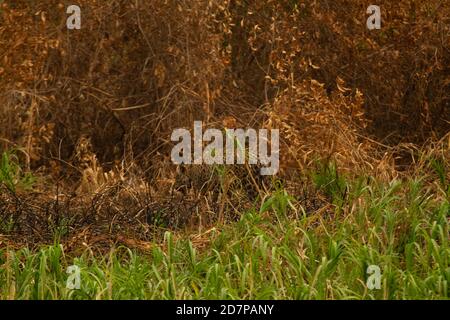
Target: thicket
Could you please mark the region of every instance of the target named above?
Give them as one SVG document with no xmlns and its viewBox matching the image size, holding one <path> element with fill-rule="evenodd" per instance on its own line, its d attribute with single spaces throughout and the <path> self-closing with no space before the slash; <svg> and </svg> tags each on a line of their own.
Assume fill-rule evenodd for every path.
<svg viewBox="0 0 450 320">
<path fill-rule="evenodd" d="M 236 213 L 247 207 L 271 185 L 256 176 L 251 168 L 176 167 L 170 163 L 170 134 L 176 127 L 192 128 L 193 120 L 200 120 L 212 127 L 254 127 L 278 128 L 282 131 L 281 172 L 278 178 L 286 185 L 303 185 L 302 174 L 315 166 L 320 159 L 336 163 L 338 170 L 353 174 L 372 174 L 391 179 L 421 162 L 423 152 L 443 164 L 444 176 L 448 175 L 448 141 L 450 106 L 450 3 L 446 1 L 377 1 L 382 10 L 382 29 L 369 31 L 366 27 L 368 1 L 359 0 L 313 1 L 273 0 L 259 1 L 224 0 L 168 1 L 82 0 L 82 30 L 66 30 L 66 7 L 73 3 L 57 0 L 41 2 L 16 0 L 2 2 L 0 16 L 0 151 L 15 149 L 25 169 L 43 177 L 42 193 L 32 199 L 43 204 L 38 211 L 45 217 L 62 203 L 78 212 L 104 212 L 100 217 L 88 213 L 88 221 L 114 217 L 128 208 L 139 221 L 154 221 L 170 210 L 169 226 L 188 214 L 196 216 L 195 222 L 205 221 L 198 212 L 212 212 L 222 218 L 229 211 Z M 2 199 L 6 212 L 37 212 L 19 205 L 22 201 L 8 202 L 9 192 L 5 191 Z M 70 202 L 85 203 L 84 195 L 92 206 L 84 211 Z M 43 222 L 35 215 L 38 224 Z"/>
</svg>

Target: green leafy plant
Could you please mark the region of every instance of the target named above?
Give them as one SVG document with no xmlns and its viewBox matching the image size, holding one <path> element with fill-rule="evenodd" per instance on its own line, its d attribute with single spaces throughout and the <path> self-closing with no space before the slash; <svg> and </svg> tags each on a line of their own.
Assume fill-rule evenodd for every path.
<svg viewBox="0 0 450 320">
<path fill-rule="evenodd" d="M 444 161 L 440 159 L 432 158 L 430 160 L 430 165 L 431 167 L 437 175 L 442 186 L 447 193 L 447 195 L 450 195 L 450 186 L 447 180 L 447 176 L 446 167 Z"/>
<path fill-rule="evenodd" d="M 345 198 L 347 191 L 347 183 L 344 177 L 339 174 L 336 165 L 331 162 L 326 163 L 318 165 L 318 170 L 312 173 L 312 178 L 317 188 L 323 190 L 327 196 L 331 198 L 335 204 L 341 205 Z"/>
<path fill-rule="evenodd" d="M 19 164 L 19 160 L 15 153 L 10 151 L 6 151 L 2 153 L 0 161 L 0 184 L 4 184 L 11 192 L 16 192 L 17 188 L 28 190 L 32 188 L 35 181 L 35 177 L 30 173 L 24 172 Z"/>
<path fill-rule="evenodd" d="M 312 213 L 306 219 L 293 219 L 284 213 L 290 210 L 292 200 L 287 192 L 281 187 L 264 202 L 260 212 L 254 208 L 242 215 L 239 221 L 203 233 L 201 242 L 188 235 L 165 232 L 164 236 L 152 240 L 149 252 L 114 246 L 108 254 L 96 254 L 89 248 L 82 252 L 70 252 L 62 245 L 46 246 L 36 250 L 27 249 L 11 250 L 6 247 L 0 249 L 0 299 L 239 299 L 449 299 L 449 262 L 450 252 L 448 234 L 448 202 L 439 195 L 430 193 L 419 179 L 387 183 L 366 178 L 364 188 L 356 188 L 350 177 L 347 182 L 351 193 L 357 192 L 358 197 L 349 196 L 342 209 L 346 214 L 328 220 L 324 212 Z M 368 275 L 367 268 L 371 265 L 379 266 L 381 273 L 381 289 L 371 289 L 367 287 Z M 67 268 L 74 265 L 80 268 L 80 290 L 67 289 Z"/>
</svg>

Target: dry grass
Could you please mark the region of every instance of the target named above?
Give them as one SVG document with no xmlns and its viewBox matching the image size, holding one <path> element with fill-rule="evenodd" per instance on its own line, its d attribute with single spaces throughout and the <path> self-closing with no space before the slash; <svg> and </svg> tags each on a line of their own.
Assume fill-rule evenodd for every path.
<svg viewBox="0 0 450 320">
<path fill-rule="evenodd" d="M 387 181 L 429 168 L 429 158 L 443 162 L 444 176 L 448 176 L 450 94 L 450 4 L 439 0 L 425 1 L 379 2 L 384 11 L 382 31 L 370 32 L 365 28 L 365 1 L 251 1 L 232 0 L 220 1 L 82 1 L 83 26 L 81 31 L 67 31 L 65 25 L 67 2 L 53 0 L 31 4 L 27 0 L 3 1 L 0 13 L 0 151 L 15 149 L 24 168 L 40 178 L 34 194 L 1 192 L 1 209 L 6 221 L 13 221 L 12 234 L 27 235 L 29 241 L 50 242 L 57 227 L 67 239 L 76 238 L 89 227 L 89 234 L 107 235 L 114 242 L 119 234 L 142 240 L 154 236 L 154 228 L 188 228 L 200 234 L 216 223 L 236 219 L 258 199 L 264 198 L 274 187 L 273 180 L 260 178 L 250 167 L 176 167 L 170 163 L 170 134 L 174 128 L 191 127 L 194 120 L 202 120 L 209 128 L 227 126 L 280 128 L 282 133 L 282 170 L 276 179 L 305 196 L 306 203 L 317 201 L 322 208 L 328 206 L 304 178 L 304 174 L 314 168 L 318 159 L 336 163 L 339 171 L 356 176 L 371 175 Z"/>
</svg>

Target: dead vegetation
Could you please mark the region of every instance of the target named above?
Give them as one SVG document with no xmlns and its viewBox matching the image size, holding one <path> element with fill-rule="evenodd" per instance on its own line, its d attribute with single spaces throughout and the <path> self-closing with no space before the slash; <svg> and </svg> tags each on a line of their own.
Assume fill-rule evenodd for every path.
<svg viewBox="0 0 450 320">
<path fill-rule="evenodd" d="M 198 230 L 217 222 L 236 218 L 273 188 L 273 181 L 259 177 L 254 168 L 240 166 L 223 168 L 196 166 L 183 168 L 172 165 L 170 159 L 170 133 L 177 127 L 191 128 L 194 120 L 202 120 L 209 127 L 254 127 L 280 128 L 282 135 L 281 168 L 279 179 L 307 197 L 319 197 L 301 178 L 320 159 L 335 161 L 339 169 L 350 174 L 375 175 L 387 180 L 426 165 L 420 162 L 424 152 L 437 152 L 448 168 L 450 93 L 450 3 L 443 1 L 378 1 L 383 10 L 383 26 L 381 31 L 368 31 L 365 27 L 366 1 L 298 1 L 284 0 L 250 1 L 236 0 L 214 1 L 108 1 L 86 0 L 81 3 L 83 18 L 82 31 L 67 30 L 65 25 L 67 1 L 52 0 L 30 4 L 28 0 L 3 1 L 0 13 L 0 150 L 16 149 L 26 169 L 38 176 L 40 183 L 33 193 L 13 193 L 3 187 L 0 201 L 1 233 L 27 236 L 24 241 L 50 242 L 57 228 L 62 237 L 72 239 L 87 229 L 115 240 L 122 233 L 138 239 L 153 236 L 154 227 L 167 228 L 189 227 Z M 439 147 L 430 148 L 430 140 Z"/>
</svg>

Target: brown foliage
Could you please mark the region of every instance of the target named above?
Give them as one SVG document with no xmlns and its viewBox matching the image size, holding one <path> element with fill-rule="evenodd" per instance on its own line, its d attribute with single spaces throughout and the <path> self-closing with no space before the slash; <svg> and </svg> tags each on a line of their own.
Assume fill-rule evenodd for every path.
<svg viewBox="0 0 450 320">
<path fill-rule="evenodd" d="M 170 163 L 170 134 L 174 128 L 191 127 L 194 120 L 203 120 L 208 126 L 219 127 L 231 121 L 238 126 L 281 128 L 282 139 L 281 166 L 285 168 L 305 168 L 318 158 L 334 159 L 342 169 L 381 172 L 388 176 L 394 175 L 397 152 L 385 153 L 401 143 L 413 143 L 418 147 L 430 139 L 437 140 L 449 132 L 450 94 L 450 3 L 446 1 L 379 1 L 383 19 L 381 30 L 370 31 L 365 27 L 367 1 L 222 0 L 177 1 L 171 0 L 137 1 L 114 0 L 110 1 L 82 0 L 82 30 L 66 30 L 66 1 L 52 0 L 31 3 L 24 0 L 7 1 L 0 8 L 0 149 L 20 148 L 30 169 L 42 171 L 49 181 L 81 194 L 99 192 L 114 185 L 130 186 L 156 194 L 179 192 L 179 181 L 190 180 L 189 184 L 195 191 L 183 195 L 207 212 L 224 211 L 234 201 L 237 208 L 252 202 L 251 192 L 264 190 L 266 184 L 254 180 L 252 171 L 232 168 L 227 179 L 244 176 L 245 183 L 228 182 L 232 190 L 215 190 L 229 195 L 232 202 L 216 196 L 199 205 L 212 194 L 204 186 L 217 187 L 218 181 L 211 179 L 211 169 L 200 168 L 181 170 Z M 203 183 L 192 183 L 199 178 Z"/>
</svg>

